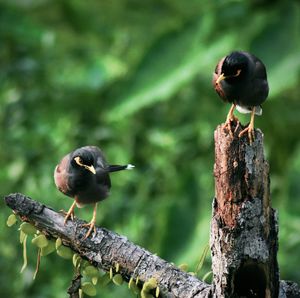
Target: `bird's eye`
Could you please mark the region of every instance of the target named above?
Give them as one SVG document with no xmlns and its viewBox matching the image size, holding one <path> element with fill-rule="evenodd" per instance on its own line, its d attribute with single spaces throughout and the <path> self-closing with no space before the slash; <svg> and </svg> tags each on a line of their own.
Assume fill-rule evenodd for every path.
<svg viewBox="0 0 300 298">
<path fill-rule="evenodd" d="M 90 166 L 83 163 L 82 159 L 78 156 L 74 158 L 75 162 L 80 166 L 93 173 L 94 174 L 96 174 L 96 171 L 93 165 L 90 165 Z"/>
<path fill-rule="evenodd" d="M 75 162 L 80 166 L 83 166 L 83 162 L 81 158 L 81 157 L 78 156 L 74 158 Z"/>
<path fill-rule="evenodd" d="M 239 69 L 237 70 L 235 75 L 232 76 L 235 77 L 236 77 L 240 75 L 241 71 L 241 69 Z"/>
</svg>

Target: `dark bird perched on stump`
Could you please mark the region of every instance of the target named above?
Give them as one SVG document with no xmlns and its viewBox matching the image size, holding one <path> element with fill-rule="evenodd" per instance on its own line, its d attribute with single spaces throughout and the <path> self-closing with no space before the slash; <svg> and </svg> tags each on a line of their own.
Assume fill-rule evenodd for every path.
<svg viewBox="0 0 300 298">
<path fill-rule="evenodd" d="M 82 225 L 89 228 L 87 233 L 85 239 L 89 236 L 91 232 L 95 227 L 97 207 L 97 203 L 108 197 L 111 186 L 111 181 L 109 175 L 109 173 L 122 170 L 131 169 L 135 166 L 130 164 L 126 165 L 109 165 L 106 160 L 102 152 L 98 147 L 92 146 L 86 146 L 77 149 L 71 152 L 64 157 L 56 167 L 54 173 L 54 178 L 56 186 L 61 192 L 70 197 L 74 198 L 74 202 L 67 213 L 64 222 L 66 223 L 69 217 L 73 220 L 75 205 L 80 208 L 87 204 L 94 204 L 94 208 L 92 220 L 88 224 Z"/>
<path fill-rule="evenodd" d="M 251 144 L 254 139 L 254 116 L 262 114 L 261 104 L 266 100 L 269 92 L 266 70 L 262 61 L 252 54 L 242 51 L 235 51 L 220 60 L 215 69 L 212 82 L 216 91 L 223 100 L 232 104 L 226 119 L 225 125 L 228 126 L 231 134 L 231 121 L 238 121 L 238 119 L 233 113 L 235 108 L 242 113 L 251 113 L 251 119 L 249 124 L 245 129 L 240 132 L 239 137 L 248 131 L 249 140 Z"/>
</svg>

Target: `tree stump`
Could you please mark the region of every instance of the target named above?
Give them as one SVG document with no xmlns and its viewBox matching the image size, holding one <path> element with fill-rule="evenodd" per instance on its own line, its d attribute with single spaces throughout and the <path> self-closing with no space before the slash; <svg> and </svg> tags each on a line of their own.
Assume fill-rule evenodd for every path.
<svg viewBox="0 0 300 298">
<path fill-rule="evenodd" d="M 213 202 L 213 214 L 211 224 L 211 237 L 210 241 L 212 257 L 213 283 L 213 297 L 278 297 L 279 285 L 279 273 L 277 261 L 278 239 L 278 227 L 276 211 L 271 208 L 270 197 L 269 165 L 264 156 L 263 145 L 263 135 L 259 130 L 255 130 L 255 141 L 250 145 L 247 135 L 241 138 L 237 137 L 242 128 L 238 122 L 233 124 L 234 133 L 230 134 L 224 125 L 218 126 L 215 132 L 215 165 L 214 169 L 215 183 L 215 198 Z"/>
</svg>

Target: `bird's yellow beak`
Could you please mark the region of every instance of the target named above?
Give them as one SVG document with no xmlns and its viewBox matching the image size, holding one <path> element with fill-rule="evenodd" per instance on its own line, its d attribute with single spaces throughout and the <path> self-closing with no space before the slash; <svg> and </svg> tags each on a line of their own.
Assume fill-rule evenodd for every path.
<svg viewBox="0 0 300 298">
<path fill-rule="evenodd" d="M 78 156 L 74 158 L 75 161 L 78 165 L 83 167 L 88 170 L 94 174 L 96 174 L 96 171 L 93 165 L 89 166 L 82 163 L 81 158 Z"/>
<path fill-rule="evenodd" d="M 241 71 L 241 69 L 238 69 L 236 74 L 234 75 L 229 76 L 225 76 L 224 73 L 221 74 L 216 81 L 216 84 L 218 84 L 223 80 L 227 78 L 236 77 L 240 75 Z"/>
<path fill-rule="evenodd" d="M 226 78 L 223 72 L 218 78 L 216 81 L 216 84 L 218 84 L 223 80 Z"/>
</svg>

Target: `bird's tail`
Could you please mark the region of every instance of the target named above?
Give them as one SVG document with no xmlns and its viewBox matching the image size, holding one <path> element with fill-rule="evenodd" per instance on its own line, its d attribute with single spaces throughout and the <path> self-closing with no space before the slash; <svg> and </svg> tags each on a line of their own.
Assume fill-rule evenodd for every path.
<svg viewBox="0 0 300 298">
<path fill-rule="evenodd" d="M 135 166 L 131 164 L 126 164 L 128 165 L 109 165 L 108 170 L 110 172 L 114 172 L 124 170 L 130 170 L 134 168 Z"/>
</svg>

